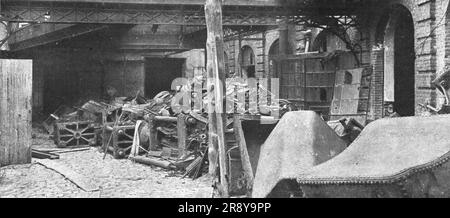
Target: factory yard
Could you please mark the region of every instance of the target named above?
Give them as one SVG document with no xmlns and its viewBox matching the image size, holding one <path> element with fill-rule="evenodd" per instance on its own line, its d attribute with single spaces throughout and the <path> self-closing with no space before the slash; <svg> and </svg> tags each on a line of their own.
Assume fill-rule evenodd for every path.
<svg viewBox="0 0 450 218">
<path fill-rule="evenodd" d="M 429 198 L 450 197 L 450 140 L 447 133 L 450 127 L 450 0 L 423 1 L 415 0 L 323 0 L 319 1 L 279 0 L 236 1 L 231 0 L 0 0 L 0 119 L 0 198 L 206 198 L 209 205 L 191 204 L 185 200 L 175 213 L 195 212 L 196 206 L 219 210 L 211 198 Z M 239 203 L 225 206 L 247 210 L 249 204 Z"/>
<path fill-rule="evenodd" d="M 56 160 L 47 160 L 66 167 L 83 176 L 95 186 L 99 186 L 97 191 L 85 191 L 59 173 L 40 164 L 34 158 L 31 164 L 9 166 L 0 168 L 0 198 L 115 198 L 172 198 L 176 197 L 181 198 L 208 198 L 212 196 L 212 186 L 202 178 L 195 180 L 188 178 L 181 178 L 182 174 L 160 168 L 138 164 L 126 159 L 117 160 L 108 154 L 103 161 L 103 154 L 96 148 L 90 148 L 89 150 L 60 154 L 60 159 Z M 53 142 L 45 139 L 45 135 L 39 135 L 33 139 L 33 147 L 47 147 L 54 146 Z"/>
</svg>

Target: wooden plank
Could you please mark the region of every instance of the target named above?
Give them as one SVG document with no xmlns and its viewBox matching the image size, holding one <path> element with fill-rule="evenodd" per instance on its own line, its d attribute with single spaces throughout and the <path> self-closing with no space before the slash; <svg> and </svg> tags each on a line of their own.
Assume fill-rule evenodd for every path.
<svg viewBox="0 0 450 218">
<path fill-rule="evenodd" d="M 246 188 L 248 197 L 251 197 L 254 175 L 249 156 L 245 139 L 245 137 L 242 126 L 242 122 L 239 116 L 240 115 L 235 115 L 234 118 L 234 123 L 235 137 L 239 147 L 242 166 L 247 182 L 247 186 Z"/>
<path fill-rule="evenodd" d="M 186 149 L 187 131 L 186 122 L 185 120 L 186 116 L 182 114 L 178 115 L 177 127 L 178 145 L 179 153 L 179 157 L 182 157 L 185 153 Z"/>
<path fill-rule="evenodd" d="M 61 156 L 50 153 L 39 151 L 33 149 L 32 152 L 32 156 L 33 158 L 42 159 L 59 159 L 60 157 Z"/>
<path fill-rule="evenodd" d="M 0 129 L 0 166 L 15 164 L 31 163 L 31 115 L 32 105 L 31 101 L 32 91 L 32 60 L 0 60 L 1 65 L 0 70 Z"/>
<path fill-rule="evenodd" d="M 4 143 L 9 140 L 7 139 L 8 135 L 9 128 L 7 128 L 7 120 L 6 112 L 8 111 L 7 96 L 8 92 L 7 79 L 7 74 L 5 73 L 4 66 L 4 62 L 0 60 L 0 166 L 2 166 L 6 165 L 7 161 L 7 153 L 8 149 Z"/>
</svg>

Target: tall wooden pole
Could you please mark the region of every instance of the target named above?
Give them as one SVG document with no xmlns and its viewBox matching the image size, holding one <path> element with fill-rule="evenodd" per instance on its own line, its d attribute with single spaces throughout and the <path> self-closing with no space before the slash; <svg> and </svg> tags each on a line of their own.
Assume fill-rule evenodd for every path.
<svg viewBox="0 0 450 218">
<path fill-rule="evenodd" d="M 8 22 L 6 21 L 2 21 L 2 23 L 0 23 L 0 50 L 7 51 L 9 50 L 8 40 L 9 36 L 8 31 Z M 0 3 L 0 13 L 2 9 Z M 2 18 L 1 14 L 0 17 L 1 18 Z"/>
<path fill-rule="evenodd" d="M 225 88 L 224 48 L 222 22 L 222 0 L 206 0 L 205 9 L 205 14 L 207 30 L 207 42 L 206 46 L 207 60 L 207 70 L 208 78 L 207 83 L 208 97 L 209 141 L 209 174 L 214 177 L 217 175 L 217 161 L 219 162 L 220 176 L 220 186 L 219 190 L 222 197 L 229 197 L 228 188 L 225 146 L 225 127 L 224 123 L 225 117 L 225 111 L 224 98 Z"/>
</svg>

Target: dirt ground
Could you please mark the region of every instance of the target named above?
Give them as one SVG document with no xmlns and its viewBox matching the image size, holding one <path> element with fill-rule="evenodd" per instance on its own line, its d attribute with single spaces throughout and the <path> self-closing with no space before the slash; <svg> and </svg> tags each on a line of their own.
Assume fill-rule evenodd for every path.
<svg viewBox="0 0 450 218">
<path fill-rule="evenodd" d="M 96 148 L 89 149 L 91 150 L 60 154 L 60 160 L 51 160 L 56 163 L 67 167 L 91 181 L 99 187 L 99 191 L 95 191 L 91 192 L 85 191 L 59 173 L 38 163 L 33 159 L 32 164 L 11 166 L 0 168 L 0 198 L 43 198 L 155 198 L 210 198 L 212 195 L 212 189 L 211 184 L 202 178 L 195 180 L 188 178 L 181 178 L 182 174 L 155 167 L 148 166 L 136 163 L 126 159 L 122 160 L 113 159 L 109 154 L 103 161 L 103 154 Z M 34 130 L 33 139 L 33 147 L 55 147 L 52 141 L 44 134 L 38 130 Z"/>
</svg>

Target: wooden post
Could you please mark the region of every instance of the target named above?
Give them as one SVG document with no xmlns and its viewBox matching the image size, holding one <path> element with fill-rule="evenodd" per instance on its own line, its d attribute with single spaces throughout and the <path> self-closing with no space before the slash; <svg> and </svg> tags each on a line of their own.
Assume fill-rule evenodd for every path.
<svg viewBox="0 0 450 218">
<path fill-rule="evenodd" d="M 208 77 L 207 81 L 208 99 L 209 139 L 209 174 L 214 177 L 217 175 L 217 161 L 219 161 L 220 177 L 220 193 L 222 197 L 229 197 L 228 188 L 226 160 L 225 141 L 224 131 L 225 127 L 224 123 L 225 117 L 224 97 L 225 89 L 225 80 L 224 59 L 223 40 L 222 17 L 222 0 L 206 0 L 205 9 L 205 14 L 207 30 L 207 42 L 206 46 L 207 50 L 207 73 Z"/>
<path fill-rule="evenodd" d="M 149 115 L 147 122 L 148 122 L 149 136 L 149 151 L 155 151 L 158 145 L 157 136 L 157 132 L 156 127 L 154 121 L 155 123 L 155 116 L 153 115 Z"/>
<path fill-rule="evenodd" d="M 179 157 L 181 157 L 185 154 L 186 148 L 187 133 L 187 129 L 185 120 L 186 116 L 181 113 L 181 114 L 178 115 L 177 127 L 178 145 L 179 153 Z"/>
<path fill-rule="evenodd" d="M 234 121 L 233 126 L 234 124 L 235 137 L 239 147 L 242 166 L 242 167 L 244 171 L 244 177 L 245 175 L 247 181 L 247 185 L 246 189 L 248 198 L 249 197 L 251 197 L 251 193 L 253 184 L 254 175 L 249 156 L 247 146 L 245 139 L 244 131 L 243 130 L 241 117 L 239 115 L 235 115 L 234 117 Z"/>
</svg>

